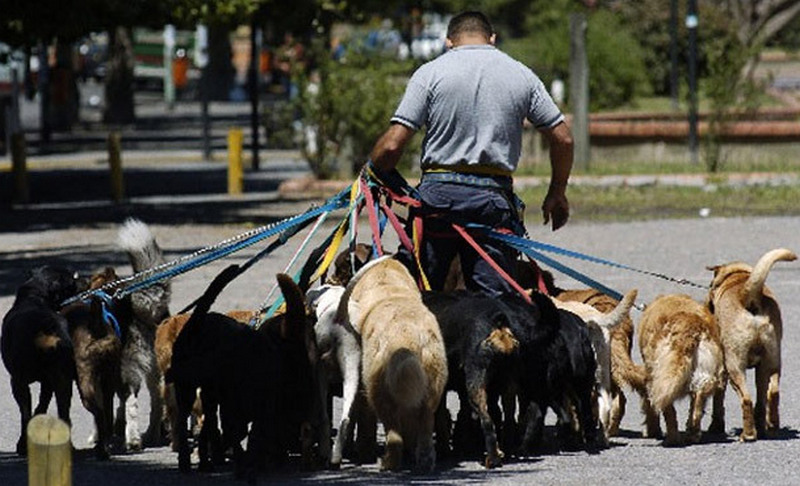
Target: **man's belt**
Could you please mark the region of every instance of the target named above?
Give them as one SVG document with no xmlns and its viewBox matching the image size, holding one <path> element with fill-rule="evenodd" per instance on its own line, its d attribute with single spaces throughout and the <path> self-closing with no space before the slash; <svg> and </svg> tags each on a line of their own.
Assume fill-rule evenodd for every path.
<svg viewBox="0 0 800 486">
<path fill-rule="evenodd" d="M 513 191 L 513 178 L 509 175 L 495 175 L 468 173 L 458 171 L 440 170 L 442 169 L 430 170 L 423 170 L 422 181 L 429 181 L 444 182 L 479 187 L 483 187 Z"/>
</svg>

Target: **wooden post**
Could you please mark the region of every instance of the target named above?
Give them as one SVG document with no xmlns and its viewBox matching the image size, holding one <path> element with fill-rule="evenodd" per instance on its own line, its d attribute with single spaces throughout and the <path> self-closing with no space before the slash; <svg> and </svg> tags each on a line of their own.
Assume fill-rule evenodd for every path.
<svg viewBox="0 0 800 486">
<path fill-rule="evenodd" d="M 589 70 L 586 49 L 586 36 L 587 22 L 584 14 L 574 12 L 570 17 L 570 83 L 569 102 L 573 111 L 572 129 L 574 144 L 574 162 L 576 166 L 585 170 L 589 168 L 590 150 L 588 111 L 589 101 Z"/>
<path fill-rule="evenodd" d="M 13 201 L 17 203 L 26 203 L 30 202 L 29 183 L 26 162 L 26 145 L 25 138 L 23 133 L 13 133 L 11 137 L 12 168 L 14 184 L 14 194 Z"/>
<path fill-rule="evenodd" d="M 28 470 L 28 486 L 72 486 L 72 447 L 70 437 L 70 427 L 63 420 L 47 415 L 37 415 L 30 420 L 27 430 Z"/>
<path fill-rule="evenodd" d="M 228 193 L 232 195 L 238 195 L 243 193 L 243 168 L 242 159 L 243 133 L 241 129 L 229 129 L 228 136 Z"/>
<path fill-rule="evenodd" d="M 117 203 L 121 202 L 124 198 L 124 181 L 122 168 L 121 145 L 121 134 L 118 132 L 110 132 L 108 138 L 108 157 L 110 168 L 110 184 L 112 200 Z"/>
</svg>

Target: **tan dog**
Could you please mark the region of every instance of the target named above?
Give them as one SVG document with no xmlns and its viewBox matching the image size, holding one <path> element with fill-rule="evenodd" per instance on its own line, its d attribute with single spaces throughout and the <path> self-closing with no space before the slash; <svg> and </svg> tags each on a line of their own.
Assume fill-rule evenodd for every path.
<svg viewBox="0 0 800 486">
<path fill-rule="evenodd" d="M 381 465 L 381 469 L 396 470 L 401 469 L 404 446 L 415 450 L 416 470 L 431 471 L 435 466 L 435 451 L 433 438 L 435 413 L 443 394 L 447 380 L 447 362 L 444 344 L 436 318 L 422 303 L 421 295 L 412 276 L 403 265 L 390 257 L 384 257 L 366 264 L 350 281 L 341 300 L 337 314 L 337 323 L 350 323 L 362 339 L 362 378 L 368 401 L 384 425 L 386 432 L 386 452 Z"/>
<path fill-rule="evenodd" d="M 764 254 L 754 267 L 738 262 L 708 268 L 714 272 L 707 303 L 720 329 L 725 355 L 725 366 L 732 386 L 739 396 L 743 417 L 743 428 L 740 441 L 754 441 L 757 436 L 775 432 L 779 427 L 779 384 L 781 368 L 781 351 L 782 321 L 779 306 L 773 294 L 764 283 L 773 264 L 778 261 L 793 261 L 798 257 L 788 249 L 776 249 Z M 715 396 L 711 431 L 721 433 L 725 432 L 724 405 L 724 388 Z M 747 368 L 755 368 L 756 390 L 756 408 L 745 384 L 745 373 Z"/>
<path fill-rule="evenodd" d="M 723 353 L 718 330 L 708 309 L 687 295 L 661 295 L 644 310 L 639 327 L 639 346 L 648 375 L 647 383 L 648 397 L 642 400 L 642 407 L 646 417 L 646 437 L 656 437 L 661 435 L 658 413 L 663 413 L 667 429 L 667 433 L 664 444 L 671 446 L 683 444 L 678 429 L 674 402 L 683 396 L 690 395 L 690 409 L 686 427 L 688 442 L 697 443 L 701 437 L 700 424 L 705 404 L 709 397 L 723 386 L 724 379 Z"/>
<path fill-rule="evenodd" d="M 590 305 L 579 301 L 561 300 L 561 296 L 552 299 L 556 307 L 572 312 L 582 319 L 587 325 L 595 354 L 597 365 L 596 371 L 598 416 L 601 425 L 602 441 L 607 447 L 611 429 L 612 393 L 611 388 L 612 384 L 611 373 L 612 367 L 611 340 L 612 334 L 625 320 L 630 321 L 629 313 L 637 295 L 637 290 L 631 290 L 616 307 L 605 313 Z"/>
</svg>

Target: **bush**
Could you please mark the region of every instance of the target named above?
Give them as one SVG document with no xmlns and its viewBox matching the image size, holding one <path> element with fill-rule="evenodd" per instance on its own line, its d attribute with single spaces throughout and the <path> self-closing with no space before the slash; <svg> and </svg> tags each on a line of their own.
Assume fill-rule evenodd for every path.
<svg viewBox="0 0 800 486">
<path fill-rule="evenodd" d="M 588 16 L 588 24 L 586 45 L 590 72 L 589 85 L 591 110 L 614 108 L 630 103 L 638 96 L 650 94 L 651 89 L 646 75 L 647 71 L 641 46 L 628 28 L 622 24 L 617 15 L 610 11 L 599 10 Z M 568 16 L 562 16 L 558 21 L 545 24 L 532 35 L 524 38 L 508 40 L 502 47 L 508 53 L 533 68 L 547 86 L 556 78 L 560 78 L 569 86 L 570 33 Z"/>
<path fill-rule="evenodd" d="M 301 84 L 300 96 L 297 101 L 304 128 L 302 132 L 303 142 L 301 149 L 315 175 L 323 179 L 354 174 L 367 159 L 374 144 L 385 130 L 404 91 L 407 78 L 413 66 L 375 53 L 363 52 L 349 52 L 341 61 L 333 61 L 320 46 L 315 46 L 312 51 L 317 54 L 316 68 Z M 416 145 L 407 148 L 403 162 L 406 166 L 418 152 Z"/>
</svg>

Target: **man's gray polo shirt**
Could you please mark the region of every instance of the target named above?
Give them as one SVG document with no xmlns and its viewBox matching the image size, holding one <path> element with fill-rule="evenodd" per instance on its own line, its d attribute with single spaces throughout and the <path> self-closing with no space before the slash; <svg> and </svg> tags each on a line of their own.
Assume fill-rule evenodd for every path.
<svg viewBox="0 0 800 486">
<path fill-rule="evenodd" d="M 552 128 L 565 118 L 553 101 L 539 78 L 527 67 L 491 45 L 464 45 L 452 49 L 420 67 L 409 80 L 404 96 L 391 120 L 417 130 L 426 125 L 421 167 L 467 165 L 490 166 L 510 173 L 515 169 L 520 157 L 523 121 L 526 117 L 536 128 Z"/>
</svg>

